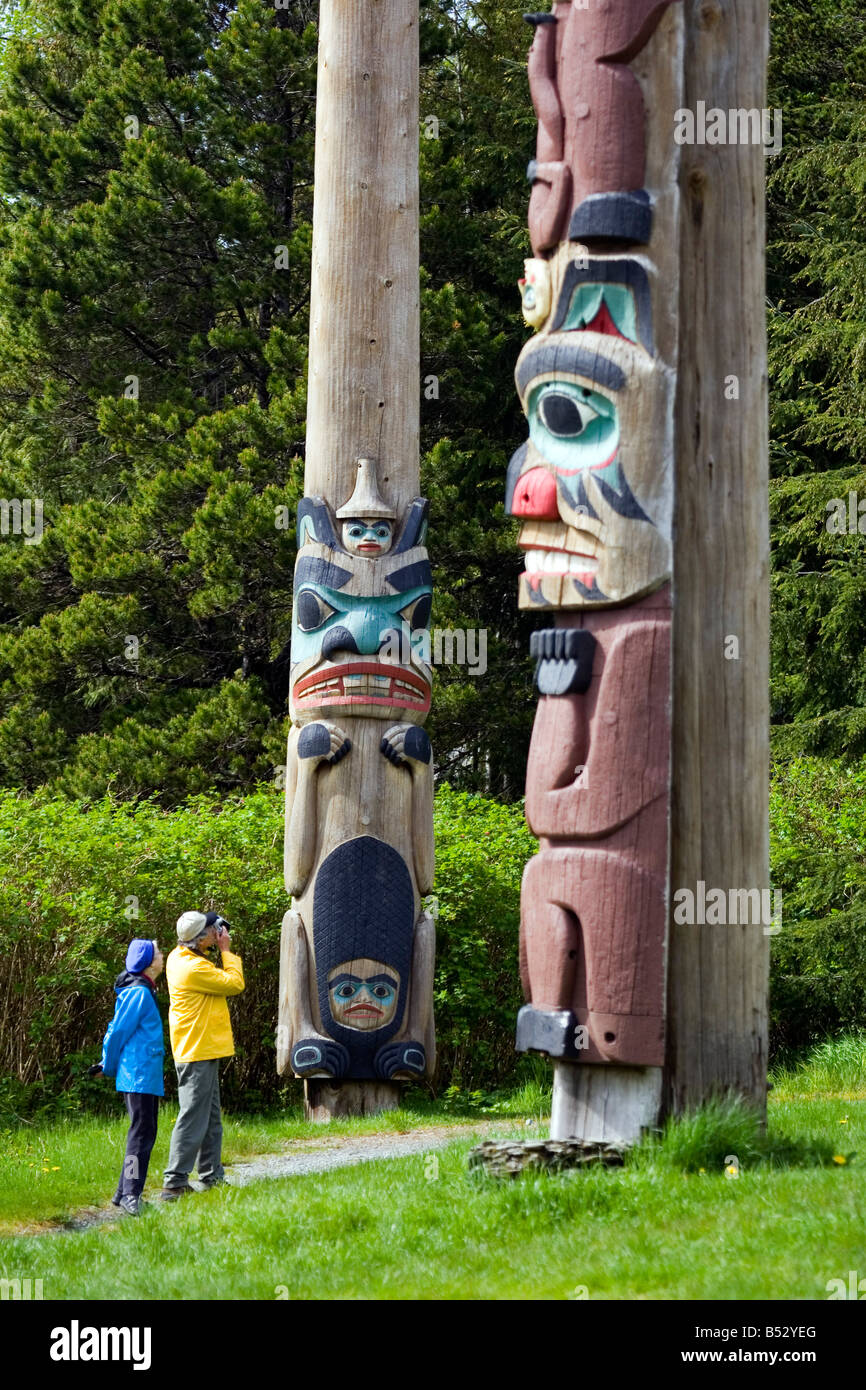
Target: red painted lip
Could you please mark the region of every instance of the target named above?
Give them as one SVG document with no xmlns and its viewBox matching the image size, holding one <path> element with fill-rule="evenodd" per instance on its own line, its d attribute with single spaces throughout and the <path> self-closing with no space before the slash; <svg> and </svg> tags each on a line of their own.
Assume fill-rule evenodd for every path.
<svg viewBox="0 0 866 1390">
<path fill-rule="evenodd" d="M 374 543 L 364 543 L 357 546 L 358 551 L 373 551 L 377 552 L 381 551 L 382 547 L 380 544 Z"/>
<path fill-rule="evenodd" d="M 412 670 L 383 662 L 361 661 L 340 664 L 327 669 L 312 672 L 297 683 L 294 693 L 296 706 L 302 708 L 306 705 L 349 704 L 383 705 L 411 709 L 429 709 L 431 697 L 429 688 Z M 356 674 L 365 674 L 389 677 L 390 683 L 387 692 L 376 695 L 346 691 L 342 677 Z M 396 686 L 397 680 L 412 688 L 408 691 Z M 326 687 L 314 696 L 309 693 L 317 687 Z"/>
<path fill-rule="evenodd" d="M 345 1011 L 345 1015 L 354 1014 L 363 1014 L 375 1017 L 380 1017 L 385 1011 L 366 1004 L 357 1004 L 348 1007 Z"/>
</svg>

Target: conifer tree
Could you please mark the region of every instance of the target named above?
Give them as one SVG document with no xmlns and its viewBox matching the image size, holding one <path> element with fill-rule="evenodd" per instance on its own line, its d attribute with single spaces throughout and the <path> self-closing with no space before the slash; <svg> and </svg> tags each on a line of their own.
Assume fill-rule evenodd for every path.
<svg viewBox="0 0 866 1390">
<path fill-rule="evenodd" d="M 37 26 L 6 44 L 0 117 L 0 495 L 43 500 L 45 533 L 37 545 L 13 534 L 0 535 L 0 765 L 6 785 L 49 785 L 77 796 L 157 794 L 168 804 L 204 788 L 233 789 L 270 775 L 283 758 L 296 500 L 302 488 L 316 55 L 315 8 L 300 0 L 278 9 L 262 0 L 30 0 Z M 422 35 L 426 103 L 439 139 L 423 139 L 424 481 L 433 503 L 438 626 L 488 628 L 488 670 L 484 677 L 443 669 L 433 730 L 442 770 L 456 781 L 519 795 L 531 710 L 524 636 L 511 599 L 517 556 L 501 502 L 506 462 L 519 437 L 519 415 L 510 380 L 521 337 L 514 284 L 520 268 L 521 176 L 532 134 L 522 68 L 498 47 L 526 47 L 519 16 L 505 22 L 490 4 L 472 20 L 435 7 L 425 8 Z M 516 142 L 502 72 L 511 104 L 525 112 L 526 150 Z"/>
<path fill-rule="evenodd" d="M 864 227 L 864 145 L 866 141 L 866 4 L 861 0 L 773 0 L 769 101 L 784 113 L 782 155 L 768 162 L 769 258 L 768 264 L 771 462 L 774 572 L 772 608 L 774 748 L 779 757 L 800 751 L 866 753 L 866 323 L 866 231 Z"/>
<path fill-rule="evenodd" d="M 303 408 L 316 32 L 304 5 L 278 12 L 251 0 L 234 7 L 191 0 L 40 0 L 40 37 L 13 44 L 0 117 L 0 465 L 4 498 L 43 498 L 45 533 L 39 545 L 6 535 L 0 554 L 2 720 L 0 754 L 6 780 L 29 786 L 46 780 L 75 793 L 157 791 L 169 800 L 208 786 L 237 787 L 269 772 L 284 694 L 293 553 L 290 512 L 299 487 Z"/>
</svg>

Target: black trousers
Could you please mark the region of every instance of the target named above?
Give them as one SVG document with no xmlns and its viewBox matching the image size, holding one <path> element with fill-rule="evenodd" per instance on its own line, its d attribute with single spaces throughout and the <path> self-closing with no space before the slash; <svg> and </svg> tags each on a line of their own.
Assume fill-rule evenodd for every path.
<svg viewBox="0 0 866 1390">
<path fill-rule="evenodd" d="M 150 1158 L 157 1134 L 159 1097 L 151 1094 L 133 1093 L 123 1093 L 130 1121 L 123 1164 L 114 1201 L 118 1202 L 120 1197 L 125 1195 L 140 1196 L 144 1188 Z"/>
</svg>

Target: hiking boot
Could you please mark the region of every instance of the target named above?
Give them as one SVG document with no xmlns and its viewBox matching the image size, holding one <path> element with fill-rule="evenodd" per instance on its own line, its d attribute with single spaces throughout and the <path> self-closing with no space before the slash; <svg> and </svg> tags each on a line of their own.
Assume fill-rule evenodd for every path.
<svg viewBox="0 0 866 1390">
<path fill-rule="evenodd" d="M 120 1200 L 115 1204 L 126 1214 L 136 1217 L 140 1215 L 141 1199 L 133 1195 L 130 1194 L 121 1196 Z"/>
<path fill-rule="evenodd" d="M 214 1188 L 229 1185 L 224 1177 L 220 1177 L 214 1179 L 202 1180 L 202 1185 L 205 1191 Z"/>
<path fill-rule="evenodd" d="M 195 1193 L 191 1185 L 185 1183 L 185 1185 L 174 1187 L 165 1187 L 157 1194 L 162 1201 L 174 1201 L 185 1195 Z"/>
</svg>

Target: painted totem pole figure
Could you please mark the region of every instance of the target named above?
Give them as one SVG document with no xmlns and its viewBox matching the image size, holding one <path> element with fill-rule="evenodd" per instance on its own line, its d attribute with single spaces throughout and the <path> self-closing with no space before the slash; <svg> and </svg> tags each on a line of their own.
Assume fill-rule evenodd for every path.
<svg viewBox="0 0 866 1390">
<path fill-rule="evenodd" d="M 534 253 L 521 284 L 525 320 L 538 330 L 519 356 L 515 376 L 530 435 L 508 466 L 507 509 L 523 522 L 518 540 L 526 559 L 519 583 L 519 606 L 549 614 L 554 624 L 532 636 L 539 700 L 527 767 L 526 816 L 541 846 L 524 873 L 521 902 L 521 971 L 526 1003 L 518 1016 L 517 1047 L 563 1061 L 660 1068 L 664 1058 L 665 964 L 670 766 L 670 670 L 673 370 L 656 345 L 656 269 L 648 254 L 630 248 L 650 245 L 654 207 L 645 183 L 644 101 L 638 81 L 627 66 L 652 36 L 668 0 L 626 0 L 606 6 L 557 3 L 551 14 L 527 16 L 536 29 L 529 60 L 530 87 L 540 126 L 528 216 Z"/>
<path fill-rule="evenodd" d="M 538 119 L 537 156 L 528 169 L 533 186 L 529 210 L 529 225 L 533 251 L 537 255 L 554 248 L 565 238 L 574 241 L 612 238 L 638 244 L 648 243 L 651 224 L 650 198 L 645 188 L 644 102 L 639 83 L 626 64 L 644 48 L 671 0 L 618 0 L 615 4 L 586 0 L 583 4 L 557 0 L 551 12 L 526 16 L 536 29 L 528 63 L 531 94 Z"/>
<path fill-rule="evenodd" d="M 435 931 L 432 916 L 421 908 L 421 896 L 430 892 L 434 873 L 431 744 L 421 725 L 430 707 L 431 671 L 426 662 L 432 587 L 426 548 L 427 502 L 416 498 L 401 518 L 379 495 L 375 461 L 361 459 L 352 496 L 334 512 L 322 498 L 306 497 L 299 507 L 294 596 L 289 734 L 286 785 L 285 882 L 294 902 L 283 923 L 278 1069 L 306 1078 L 389 1080 L 416 1078 L 432 1071 L 435 1060 L 432 1001 Z"/>
</svg>

